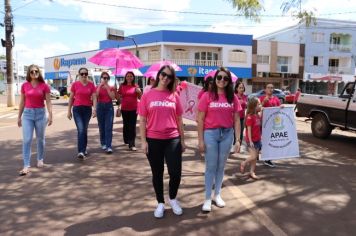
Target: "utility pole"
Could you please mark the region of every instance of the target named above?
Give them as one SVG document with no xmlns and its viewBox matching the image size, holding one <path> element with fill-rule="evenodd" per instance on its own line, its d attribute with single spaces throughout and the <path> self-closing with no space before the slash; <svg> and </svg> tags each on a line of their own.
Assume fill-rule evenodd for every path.
<svg viewBox="0 0 356 236">
<path fill-rule="evenodd" d="M 13 67 L 12 50 L 14 41 L 13 28 L 14 28 L 13 23 L 13 17 L 10 2 L 10 0 L 5 0 L 5 19 L 4 17 L 5 25 L 5 36 L 6 58 L 6 64 L 7 92 L 7 106 L 10 107 L 15 106 L 15 98 L 13 84 L 14 84 L 13 73 Z"/>
</svg>

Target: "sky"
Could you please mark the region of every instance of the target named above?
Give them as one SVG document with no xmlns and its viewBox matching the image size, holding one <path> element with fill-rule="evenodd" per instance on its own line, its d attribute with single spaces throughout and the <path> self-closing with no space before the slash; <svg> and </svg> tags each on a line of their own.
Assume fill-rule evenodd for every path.
<svg viewBox="0 0 356 236">
<path fill-rule="evenodd" d="M 13 50 L 13 58 L 20 64 L 36 64 L 43 66 L 45 57 L 49 57 L 66 54 L 98 49 L 100 40 L 106 40 L 106 27 L 124 30 L 126 36 L 160 30 L 176 30 L 199 31 L 218 32 L 240 34 L 250 34 L 256 37 L 299 23 L 290 13 L 283 16 L 280 9 L 283 0 L 263 0 L 264 8 L 260 22 L 255 22 L 240 16 L 234 16 L 236 12 L 228 1 L 224 0 L 11 0 L 15 27 L 15 46 Z M 333 19 L 350 20 L 356 19 L 356 0 L 304 0 L 301 8 L 315 11 L 316 16 Z M 0 5 L 0 12 L 4 17 L 4 1 Z M 0 36 L 5 39 L 4 28 L 0 26 Z M 2 54 L 5 55 L 5 49 L 2 47 Z"/>
</svg>

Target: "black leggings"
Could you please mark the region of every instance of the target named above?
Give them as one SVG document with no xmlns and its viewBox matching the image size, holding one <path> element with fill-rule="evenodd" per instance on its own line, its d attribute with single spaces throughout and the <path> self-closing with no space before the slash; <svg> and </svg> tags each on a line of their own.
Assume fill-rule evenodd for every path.
<svg viewBox="0 0 356 236">
<path fill-rule="evenodd" d="M 158 139 L 146 138 L 148 145 L 148 152 L 147 157 L 151 167 L 152 175 L 152 181 L 158 203 L 164 203 L 164 190 L 163 185 L 164 163 L 164 159 L 166 162 L 170 179 L 169 182 L 169 195 L 170 199 L 175 199 L 177 194 L 181 179 L 182 159 L 182 148 L 181 144 L 180 137 L 176 138 L 168 139 Z"/>
<path fill-rule="evenodd" d="M 136 132 L 137 114 L 136 110 L 130 111 L 126 111 L 122 110 L 123 126 L 123 136 L 124 142 L 125 144 L 129 144 L 129 147 L 134 147 L 135 145 Z"/>
</svg>

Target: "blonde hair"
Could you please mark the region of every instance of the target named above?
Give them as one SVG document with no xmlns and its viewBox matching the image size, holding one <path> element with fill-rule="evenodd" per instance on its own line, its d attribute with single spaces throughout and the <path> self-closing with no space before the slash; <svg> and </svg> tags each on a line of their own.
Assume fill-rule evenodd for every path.
<svg viewBox="0 0 356 236">
<path fill-rule="evenodd" d="M 251 114 L 249 115 L 256 114 L 257 112 L 257 108 L 258 106 L 260 101 L 259 100 L 257 97 L 251 97 L 248 101 L 247 107 L 246 114 Z"/>
</svg>

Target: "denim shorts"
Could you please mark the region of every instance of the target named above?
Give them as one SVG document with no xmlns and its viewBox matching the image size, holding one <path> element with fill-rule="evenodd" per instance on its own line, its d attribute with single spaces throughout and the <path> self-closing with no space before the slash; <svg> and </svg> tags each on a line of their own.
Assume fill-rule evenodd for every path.
<svg viewBox="0 0 356 236">
<path fill-rule="evenodd" d="M 256 141 L 258 142 L 253 142 L 254 148 L 259 151 L 261 150 L 262 146 L 262 142 L 260 141 Z M 250 147 L 250 143 L 246 142 L 248 143 L 246 143 L 248 147 Z"/>
</svg>

